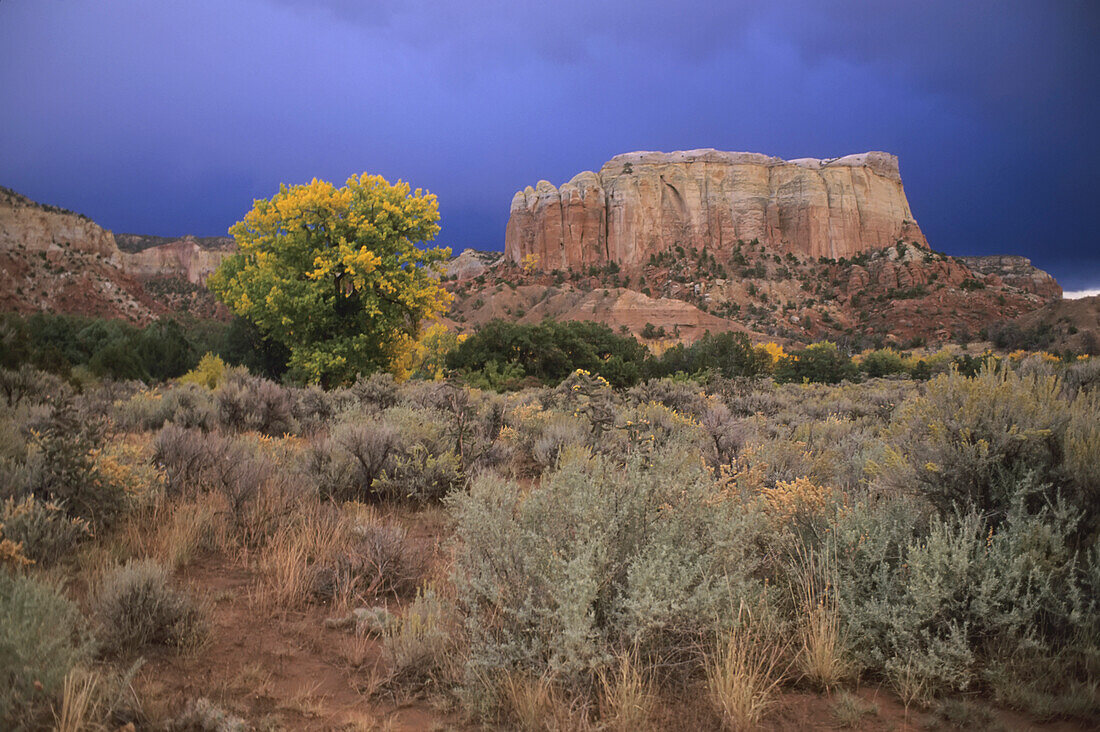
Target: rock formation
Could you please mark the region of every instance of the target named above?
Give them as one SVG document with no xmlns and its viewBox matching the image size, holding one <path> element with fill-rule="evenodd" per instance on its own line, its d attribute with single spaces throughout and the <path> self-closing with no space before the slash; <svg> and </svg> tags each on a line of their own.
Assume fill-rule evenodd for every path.
<svg viewBox="0 0 1100 732">
<path fill-rule="evenodd" d="M 445 276 L 458 280 L 465 280 L 477 277 L 485 272 L 502 258 L 502 252 L 486 252 L 467 248 L 447 262 L 445 269 Z"/>
<path fill-rule="evenodd" d="M 165 242 L 132 252 L 120 251 L 115 236 L 83 215 L 40 203 L 0 186 L 0 309 L 21 312 L 47 311 L 123 318 L 144 323 L 167 311 L 183 308 L 207 315 L 218 311 L 211 295 L 199 285 L 235 249 L 230 238 L 199 240 L 189 236 L 178 240 L 122 235 L 131 245 L 135 240 Z"/>
<path fill-rule="evenodd" d="M 226 239 L 226 243 L 217 248 L 202 247 L 193 236 L 184 238 L 144 249 L 134 253 L 123 253 L 122 264 L 124 271 L 140 279 L 147 279 L 152 277 L 175 276 L 184 279 L 193 284 L 203 284 L 208 276 L 219 267 L 222 260 L 235 252 L 236 246 L 232 239 Z"/>
<path fill-rule="evenodd" d="M 1022 256 L 1004 255 L 992 255 L 988 256 L 967 256 L 958 258 L 973 271 L 983 275 L 996 277 L 999 281 L 1024 291 L 1033 293 L 1052 300 L 1060 299 L 1063 293 L 1062 288 L 1050 274 L 1033 266 L 1030 260 Z"/>
<path fill-rule="evenodd" d="M 830 159 L 799 159 L 788 161 L 760 154 L 729 152 L 706 149 L 671 153 L 638 152 L 615 156 L 597 172 L 584 171 L 559 188 L 544 180 L 515 194 L 506 233 L 506 257 L 517 264 L 527 261 L 544 270 L 581 269 L 613 262 L 629 271 L 644 265 L 651 255 L 678 246 L 721 254 L 731 251 L 738 241 L 759 240 L 771 251 L 813 258 L 840 258 L 890 246 L 901 240 L 928 246 L 912 214 L 903 189 L 896 156 L 881 151 Z"/>
<path fill-rule="evenodd" d="M 79 253 L 105 258 L 117 264 L 121 261 L 120 253 L 110 232 L 106 231 L 84 216 L 61 208 L 40 204 L 9 189 L 0 187 L 0 250 L 5 252 L 19 250 L 34 253 L 58 252 L 64 249 Z"/>
</svg>

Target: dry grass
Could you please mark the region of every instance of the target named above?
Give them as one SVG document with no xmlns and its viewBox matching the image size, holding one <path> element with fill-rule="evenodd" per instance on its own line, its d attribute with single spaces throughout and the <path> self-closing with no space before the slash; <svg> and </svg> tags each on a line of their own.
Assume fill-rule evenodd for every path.
<svg viewBox="0 0 1100 732">
<path fill-rule="evenodd" d="M 293 712 L 307 718 L 320 718 L 324 713 L 327 696 L 317 693 L 321 685 L 317 683 L 311 686 L 299 688 L 291 697 L 279 704 L 278 709 Z"/>
<path fill-rule="evenodd" d="M 224 548 L 227 541 L 226 508 L 224 497 L 216 494 L 209 494 L 174 506 L 162 527 L 158 532 L 155 548 L 156 556 L 170 568 L 177 569 L 188 564 L 202 551 Z"/>
<path fill-rule="evenodd" d="M 657 702 L 652 678 L 639 667 L 637 655 L 634 651 L 621 653 L 617 667 L 600 673 L 599 678 L 601 691 L 600 702 L 600 719 L 605 729 L 626 732 L 650 728 L 653 715 Z"/>
<path fill-rule="evenodd" d="M 383 649 L 391 670 L 391 677 L 387 683 L 388 687 L 415 690 L 430 686 L 443 685 L 458 676 L 459 654 L 455 652 L 455 628 L 451 609 L 431 587 L 422 590 L 397 623 L 386 629 L 382 636 Z"/>
<path fill-rule="evenodd" d="M 502 706 L 501 713 L 509 723 L 509 727 L 523 732 L 543 732 L 553 730 L 572 730 L 584 732 L 593 728 L 588 716 L 587 706 L 583 699 L 571 696 L 556 684 L 548 671 L 537 677 L 518 672 L 513 672 L 502 677 L 497 684 Z"/>
<path fill-rule="evenodd" d="M 927 677 L 919 672 L 911 658 L 907 659 L 904 665 L 900 665 L 890 669 L 889 676 L 892 686 L 903 702 L 907 715 L 911 705 L 926 706 L 933 697 L 931 683 Z"/>
<path fill-rule="evenodd" d="M 331 558 L 348 545 L 349 537 L 346 522 L 337 514 L 324 510 L 324 506 L 314 506 L 303 510 L 292 523 L 278 530 L 259 554 L 257 565 L 260 575 L 260 581 L 252 596 L 255 605 L 269 611 L 283 611 L 300 608 L 308 602 L 312 594 L 313 574 L 312 567 Z"/>
<path fill-rule="evenodd" d="M 799 615 L 799 647 L 798 662 L 802 675 L 818 687 L 827 690 L 833 689 L 852 675 L 853 666 L 847 654 L 836 594 L 836 583 L 828 579 L 835 575 L 835 562 L 828 552 L 820 555 L 811 551 L 797 556 L 797 585 L 791 589 Z"/>
<path fill-rule="evenodd" d="M 856 695 L 846 691 L 842 691 L 835 697 L 830 705 L 830 710 L 836 723 L 843 728 L 853 728 L 858 726 L 865 716 L 874 716 L 878 714 L 878 707 L 873 703 L 865 701 Z"/>
<path fill-rule="evenodd" d="M 709 698 L 720 719 L 724 730 L 747 730 L 756 727 L 774 702 L 776 693 L 791 663 L 786 660 L 787 646 L 775 631 L 765 623 L 740 622 L 720 644 L 706 665 L 707 689 Z M 744 611 L 741 620 L 748 620 Z"/>
<path fill-rule="evenodd" d="M 101 679 L 98 673 L 75 669 L 64 678 L 60 708 L 55 714 L 55 731 L 60 732 L 79 732 L 93 727 L 93 720 L 98 716 L 99 698 Z"/>
</svg>

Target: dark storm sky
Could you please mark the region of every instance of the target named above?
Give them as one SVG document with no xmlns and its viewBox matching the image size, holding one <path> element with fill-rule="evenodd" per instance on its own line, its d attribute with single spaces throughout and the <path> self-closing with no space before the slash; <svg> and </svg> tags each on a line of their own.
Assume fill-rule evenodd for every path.
<svg viewBox="0 0 1100 732">
<path fill-rule="evenodd" d="M 40 200 L 85 213 L 111 230 L 166 235 L 222 235 L 258 198 L 272 195 L 280 182 L 336 181 L 363 170 L 400 178 L 438 194 L 443 218 L 442 245 L 500 250 L 512 193 L 543 178 L 558 184 L 620 152 L 711 147 L 794 157 L 829 157 L 875 149 L 898 153 L 909 201 L 932 246 L 953 254 L 1018 253 L 1053 272 L 1069 290 L 1100 285 L 1100 185 L 1100 3 L 1095 0 L 930 0 L 895 2 L 889 0 L 649 1 L 460 2 L 312 0 L 0 0 L 0 183 Z"/>
</svg>

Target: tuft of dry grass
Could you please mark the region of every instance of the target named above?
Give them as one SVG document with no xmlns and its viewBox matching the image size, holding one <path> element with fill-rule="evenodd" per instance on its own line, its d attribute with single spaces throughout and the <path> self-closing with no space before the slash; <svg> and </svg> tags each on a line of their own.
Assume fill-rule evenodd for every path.
<svg viewBox="0 0 1100 732">
<path fill-rule="evenodd" d="M 549 670 L 538 676 L 514 671 L 500 678 L 496 684 L 502 706 L 501 712 L 512 728 L 524 732 L 544 732 L 552 730 L 574 730 L 578 732 L 586 732 L 594 727 L 588 718 L 588 705 L 582 697 L 572 697 L 556 683 Z"/>
<path fill-rule="evenodd" d="M 555 717 L 554 710 L 559 704 L 557 691 L 549 674 L 533 677 L 518 673 L 511 673 L 502 679 L 500 686 L 507 716 L 517 725 L 518 729 L 524 732 L 534 732 L 546 729 L 547 722 Z"/>
<path fill-rule="evenodd" d="M 840 727 L 847 728 L 857 727 L 865 716 L 874 716 L 878 714 L 878 707 L 873 703 L 865 701 L 855 694 L 843 690 L 835 697 L 830 705 L 830 710 L 836 722 Z"/>
<path fill-rule="evenodd" d="M 457 676 L 457 656 L 454 652 L 455 637 L 453 611 L 430 586 L 420 591 L 417 597 L 397 623 L 386 629 L 382 636 L 383 649 L 391 670 L 391 676 L 386 685 L 391 688 L 417 689 L 439 684 Z"/>
<path fill-rule="evenodd" d="M 217 494 L 207 494 L 178 505 L 158 533 L 156 547 L 156 556 L 173 570 L 188 565 L 202 551 L 224 548 L 227 542 L 227 528 L 225 518 L 226 506 L 224 498 Z"/>
<path fill-rule="evenodd" d="M 97 673 L 74 668 L 64 679 L 59 712 L 55 712 L 55 731 L 60 732 L 79 732 L 90 728 L 98 714 L 101 679 Z"/>
<path fill-rule="evenodd" d="M 853 667 L 847 653 L 836 593 L 836 583 L 828 579 L 835 576 L 835 562 L 829 553 L 820 554 L 810 551 L 798 557 L 797 585 L 791 589 L 799 614 L 799 647 L 798 661 L 802 675 L 815 685 L 827 691 L 833 689 L 852 675 Z"/>
<path fill-rule="evenodd" d="M 294 609 L 305 605 L 311 598 L 314 578 L 313 567 L 330 559 L 348 545 L 349 537 L 346 522 L 337 514 L 324 510 L 324 506 L 317 506 L 299 513 L 294 522 L 276 531 L 259 556 L 257 564 L 261 578 L 252 598 L 256 605 L 269 611 Z"/>
<path fill-rule="evenodd" d="M 775 631 L 765 623 L 740 622 L 719 644 L 714 655 L 706 662 L 706 676 L 708 697 L 719 716 L 724 729 L 736 731 L 754 729 L 774 702 L 775 694 L 785 677 L 791 663 L 786 660 L 788 647 Z M 749 620 L 744 611 L 742 620 Z"/>
<path fill-rule="evenodd" d="M 931 701 L 933 693 L 929 679 L 921 673 L 917 666 L 911 658 L 907 658 L 904 664 L 899 664 L 890 669 L 888 673 L 891 684 L 902 701 L 907 715 L 914 702 L 919 706 L 927 706 Z"/>
<path fill-rule="evenodd" d="M 604 670 L 599 674 L 600 696 L 600 718 L 604 728 L 621 732 L 631 732 L 652 727 L 651 721 L 657 702 L 652 679 L 640 668 L 636 651 L 620 653 L 618 665 L 610 670 Z"/>
</svg>

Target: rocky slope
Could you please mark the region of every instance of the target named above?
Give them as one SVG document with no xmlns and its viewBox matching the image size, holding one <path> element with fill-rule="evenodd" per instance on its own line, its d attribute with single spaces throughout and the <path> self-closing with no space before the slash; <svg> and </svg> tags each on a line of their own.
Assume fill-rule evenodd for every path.
<svg viewBox="0 0 1100 732">
<path fill-rule="evenodd" d="M 598 312 L 598 320 L 641 336 L 649 323 L 669 336 L 690 341 L 706 330 L 747 332 L 753 339 L 797 343 L 828 339 L 856 346 L 891 344 L 900 346 L 975 339 L 987 325 L 1039 309 L 1052 298 L 1007 283 L 997 275 L 977 273 L 960 260 L 918 245 L 900 244 L 842 259 L 808 258 L 789 253 L 781 257 L 760 243 L 740 242 L 726 258 L 694 249 L 661 253 L 631 273 L 613 263 L 584 270 L 545 272 L 504 260 L 469 279 L 457 278 L 447 283 L 456 296 L 451 317 L 461 329 L 497 317 L 533 321 L 543 317 L 574 318 L 580 312 Z"/>
<path fill-rule="evenodd" d="M 0 274 L 4 282 L 0 289 L 0 310 L 21 312 L 52 311 L 125 318 L 141 322 L 151 319 L 160 309 L 138 282 L 122 270 L 123 255 L 116 246 L 113 236 L 86 217 L 60 208 L 42 205 L 8 189 L 0 189 Z"/>
<path fill-rule="evenodd" d="M 115 233 L 114 235 L 117 246 L 124 253 L 137 253 L 151 248 L 173 243 L 182 240 L 177 238 L 128 233 Z M 228 236 L 204 237 L 184 236 L 183 240 L 194 241 L 200 248 L 213 250 L 231 248 L 235 245 L 233 238 Z"/>
<path fill-rule="evenodd" d="M 1082 298 L 1057 300 L 1006 322 L 994 323 L 985 330 L 995 345 L 1006 350 L 1022 349 L 1060 352 L 1068 350 L 1078 354 L 1100 355 L 1100 295 Z"/>
<path fill-rule="evenodd" d="M 211 295 L 201 285 L 207 275 L 233 250 L 218 239 L 215 248 L 203 247 L 192 237 L 168 241 L 132 253 L 121 251 L 114 235 L 85 216 L 56 207 L 40 204 L 8 189 L 0 187 L 0 274 L 4 278 L 0 291 L 0 310 L 22 312 L 46 311 L 123 318 L 142 323 L 170 311 L 186 311 L 209 317 L 221 314 Z M 132 243 L 137 237 L 122 234 Z"/>
<path fill-rule="evenodd" d="M 739 241 L 758 241 L 774 253 L 808 257 L 849 258 L 864 252 L 894 245 L 898 240 L 927 245 L 905 198 L 896 156 L 880 151 L 823 160 L 805 158 L 788 161 L 760 154 L 728 152 L 706 149 L 668 153 L 638 152 L 613 157 L 598 172 L 584 171 L 557 189 L 546 180 L 514 194 L 505 240 L 506 257 L 514 263 L 533 265 L 545 271 L 603 266 L 611 262 L 630 272 L 644 266 L 651 257 L 675 248 L 705 250 L 719 257 L 727 257 Z"/>
<path fill-rule="evenodd" d="M 755 340 L 803 343 L 825 338 L 855 346 L 891 343 L 901 346 L 976 338 L 988 327 L 1022 317 L 1061 297 L 1055 280 L 1020 257 L 955 258 L 930 250 L 908 212 L 893 156 L 871 154 L 832 161 L 790 161 L 704 151 L 682 165 L 646 153 L 617 157 L 598 174 L 579 176 L 587 187 L 555 189 L 559 200 L 604 196 L 609 219 L 583 206 L 581 219 L 558 216 L 570 233 L 570 248 L 557 239 L 560 266 L 549 267 L 537 252 L 516 247 L 516 215 L 510 223 L 507 253 L 466 250 L 450 261 L 443 279 L 456 298 L 447 321 L 465 332 L 495 317 L 532 322 L 546 318 L 595 320 L 640 336 L 690 341 L 707 331 L 743 331 Z M 0 309 L 27 312 L 42 310 L 121 317 L 141 322 L 171 311 L 217 317 L 227 315 L 203 284 L 207 275 L 232 251 L 232 240 L 113 235 L 79 214 L 38 204 L 4 188 L 0 193 Z M 732 177 L 762 176 L 777 184 L 776 200 L 749 197 L 741 208 L 723 210 L 695 194 L 728 185 L 741 190 Z M 682 219 L 641 208 L 654 195 L 651 186 L 667 180 L 701 217 Z M 593 250 L 584 218 L 613 223 Z M 629 218 L 639 251 L 627 251 L 627 238 L 605 238 Z M 815 193 L 807 191 L 813 180 L 825 186 L 828 207 L 819 208 Z M 701 237 L 703 246 L 679 243 L 693 239 L 662 238 L 669 232 Z M 694 190 L 682 176 L 698 169 L 702 175 Z M 705 220 L 714 223 L 718 239 L 703 234 Z M 855 201 L 856 219 L 845 214 L 848 198 Z M 823 250 L 855 252 L 835 257 L 819 254 Z M 763 235 L 726 240 L 736 233 Z M 825 221 L 824 235 L 815 225 Z"/>
</svg>

